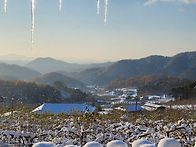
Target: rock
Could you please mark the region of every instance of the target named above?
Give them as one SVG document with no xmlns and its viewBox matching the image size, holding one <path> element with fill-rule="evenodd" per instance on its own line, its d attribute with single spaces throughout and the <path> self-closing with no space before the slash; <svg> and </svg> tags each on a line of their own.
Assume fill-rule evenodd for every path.
<svg viewBox="0 0 196 147">
<path fill-rule="evenodd" d="M 144 144 L 142 145 L 138 146 L 140 147 L 157 147 L 155 145 L 151 144 Z"/>
<path fill-rule="evenodd" d="M 172 138 L 163 138 L 165 139 L 161 139 L 158 145 L 158 147 L 181 147 L 181 145 L 176 139 Z"/>
<path fill-rule="evenodd" d="M 85 144 L 84 147 L 103 147 L 100 143 L 96 142 L 89 142 Z"/>
<path fill-rule="evenodd" d="M 51 142 L 37 142 L 39 143 L 35 143 L 32 147 L 55 147 L 55 145 Z"/>
<path fill-rule="evenodd" d="M 144 145 L 150 145 L 150 146 L 154 146 L 153 143 L 145 139 L 139 139 L 139 140 L 136 140 L 132 143 L 132 147 L 141 147 L 142 146 L 142 147 L 146 147 L 146 146 L 144 146 Z M 143 146 L 142 145 L 143 145 Z M 149 147 L 149 146 L 148 146 Z"/>
<path fill-rule="evenodd" d="M 72 145 L 67 145 L 65 146 L 63 147 L 78 147 L 80 146 Z"/>
<path fill-rule="evenodd" d="M 107 143 L 106 147 L 128 147 L 128 145 L 124 142 L 120 140 L 112 140 L 114 141 L 109 141 L 111 142 Z"/>
</svg>

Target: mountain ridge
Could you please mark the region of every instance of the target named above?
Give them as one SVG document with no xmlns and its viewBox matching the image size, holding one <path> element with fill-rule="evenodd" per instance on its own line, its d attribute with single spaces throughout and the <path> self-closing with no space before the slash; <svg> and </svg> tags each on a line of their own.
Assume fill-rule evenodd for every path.
<svg viewBox="0 0 196 147">
<path fill-rule="evenodd" d="M 174 76 L 179 78 L 183 78 L 194 79 L 196 78 L 194 75 L 196 75 L 196 51 L 194 52 L 187 52 L 181 53 L 171 57 L 163 56 L 156 56 L 156 55 L 145 57 L 147 58 L 122 60 L 116 62 L 113 64 L 105 68 L 101 68 L 93 69 L 89 69 L 85 71 L 78 73 L 75 77 L 80 80 L 89 84 L 105 85 L 109 83 L 114 80 L 119 79 L 134 77 L 136 77 L 148 75 L 161 75 Z M 187 76 L 189 75 L 187 74 L 191 75 L 193 76 Z M 87 75 L 88 72 L 88 77 Z"/>
<path fill-rule="evenodd" d="M 179 78 L 192 79 L 192 80 L 196 79 L 196 51 L 194 52 L 183 52 L 171 57 L 156 55 L 154 55 L 139 59 L 132 59 L 120 60 L 116 62 L 112 63 L 111 62 L 105 63 L 84 65 L 80 64 L 70 63 L 48 57 L 49 58 L 38 58 L 30 62 L 25 66 L 11 65 L 3 63 L 0 63 L 0 79 L 4 79 L 23 80 L 31 80 L 36 78 L 43 77 L 43 74 L 52 73 L 48 75 L 54 75 L 47 79 L 49 83 L 53 79 L 61 80 L 62 79 L 69 79 L 71 81 L 79 81 L 85 84 L 90 84 L 103 86 L 107 85 L 113 81 L 113 80 L 133 78 L 136 77 L 141 77 L 147 75 L 155 75 L 159 76 L 163 75 L 167 76 L 171 76 Z M 44 70 L 41 73 L 40 70 Z"/>
<path fill-rule="evenodd" d="M 83 71 L 83 70 L 94 67 L 103 67 L 112 64 L 112 62 L 98 63 L 89 64 L 85 64 L 71 63 L 56 59 L 49 57 L 44 58 L 40 57 L 31 61 L 25 65 L 27 67 L 40 72 L 41 73 L 46 74 L 44 73 L 57 72 L 69 72 L 67 73 L 76 72 Z"/>
</svg>

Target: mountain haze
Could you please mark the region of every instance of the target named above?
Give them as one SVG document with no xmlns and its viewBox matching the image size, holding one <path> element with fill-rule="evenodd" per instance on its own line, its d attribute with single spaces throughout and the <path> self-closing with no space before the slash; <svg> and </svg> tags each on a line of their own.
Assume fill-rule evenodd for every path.
<svg viewBox="0 0 196 147">
<path fill-rule="evenodd" d="M 12 65 L 3 63 L 0 63 L 0 77 L 1 79 L 12 80 L 27 80 L 33 78 L 34 78 L 41 75 L 40 73 L 31 69 L 24 67 L 16 65 Z"/>
</svg>

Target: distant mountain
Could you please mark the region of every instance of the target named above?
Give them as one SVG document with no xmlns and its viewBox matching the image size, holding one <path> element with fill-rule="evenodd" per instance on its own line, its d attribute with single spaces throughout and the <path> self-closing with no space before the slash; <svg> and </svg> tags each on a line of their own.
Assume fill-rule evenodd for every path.
<svg viewBox="0 0 196 147">
<path fill-rule="evenodd" d="M 25 80 L 29 79 L 34 78 L 41 75 L 39 72 L 29 69 L 28 68 L 16 65 L 12 65 L 1 63 L 0 64 L 0 79 L 5 80 Z"/>
<path fill-rule="evenodd" d="M 51 58 L 38 58 L 30 62 L 23 67 L 14 65 L 10 65 L 1 63 L 0 66 L 0 79 L 2 77 L 6 79 L 30 79 L 41 76 L 40 72 L 47 75 L 42 76 L 40 80 L 42 79 L 44 83 L 50 82 L 51 84 L 55 80 L 61 80 L 68 84 L 68 86 L 75 87 L 75 83 L 77 83 L 76 85 L 82 85 L 78 83 L 76 82 L 81 81 L 86 84 L 107 85 L 114 80 L 121 79 L 126 79 L 134 77 L 140 77 L 148 75 L 161 76 L 170 76 L 179 78 L 192 79 L 196 79 L 196 52 L 184 52 L 186 53 L 181 53 L 172 57 L 156 56 L 158 55 L 150 56 L 145 58 L 130 60 L 121 60 L 113 63 L 111 62 L 92 64 L 81 64 L 69 63 Z M 71 82 L 69 81 L 74 81 L 75 78 L 79 81 Z M 45 73 L 52 73 L 53 73 L 48 75 Z"/>
<path fill-rule="evenodd" d="M 164 65 L 164 70 L 162 72 L 166 74 L 169 74 L 175 76 L 180 76 L 182 75 L 187 76 L 183 74 L 185 74 L 185 72 L 186 72 L 195 66 L 196 66 L 196 52 L 184 52 L 186 53 L 181 53 L 176 55 L 171 58 L 170 58 L 169 62 L 166 62 L 168 63 Z"/>
<path fill-rule="evenodd" d="M 147 75 L 162 75 L 173 76 L 181 78 L 195 79 L 196 71 L 195 73 L 196 61 L 196 52 L 188 52 L 184 53 L 181 53 L 176 55 L 172 57 L 156 56 L 151 56 L 144 58 L 132 60 L 123 60 L 116 62 L 113 64 L 107 67 L 89 69 L 81 72 L 74 76 L 78 79 L 89 84 L 107 85 L 109 83 L 114 80 L 119 79 L 126 79 L 132 77 L 139 77 Z"/>
<path fill-rule="evenodd" d="M 75 67 L 75 65 L 74 64 L 70 64 L 63 61 L 58 60 L 51 58 L 47 57 L 49 58 L 38 58 L 30 62 L 26 65 L 26 67 L 36 70 L 42 73 L 48 73 L 61 70 L 69 70 L 73 67 Z"/>
<path fill-rule="evenodd" d="M 158 74 L 158 75 L 162 73 L 158 72 L 161 70 L 162 66 L 159 66 L 167 63 L 169 59 L 169 57 L 155 56 L 150 56 L 150 57 L 134 60 L 122 60 L 115 63 L 108 67 L 103 68 L 89 69 L 85 71 L 79 73 L 76 77 L 76 78 L 81 80 L 90 84 L 94 84 L 103 85 L 107 84 L 116 79 L 123 79 L 131 77 L 137 77 L 147 75 Z"/>
<path fill-rule="evenodd" d="M 75 72 L 79 72 L 86 69 L 94 67 L 103 67 L 111 65 L 113 63 L 108 62 L 104 63 L 90 64 L 82 64 L 70 63 L 59 60 L 54 59 L 49 57 L 45 58 L 38 58 L 32 61 L 27 64 L 26 63 L 26 68 L 27 67 L 40 72 L 43 73 L 58 72 L 66 74 L 67 73 Z"/>
<path fill-rule="evenodd" d="M 60 82 L 67 86 L 68 87 L 83 89 L 85 88 L 85 87 L 84 83 L 81 82 L 72 78 L 66 76 L 59 73 L 53 72 L 52 73 L 48 73 L 40 76 L 34 79 L 33 81 L 40 84 L 54 85 L 55 82 Z"/>
</svg>

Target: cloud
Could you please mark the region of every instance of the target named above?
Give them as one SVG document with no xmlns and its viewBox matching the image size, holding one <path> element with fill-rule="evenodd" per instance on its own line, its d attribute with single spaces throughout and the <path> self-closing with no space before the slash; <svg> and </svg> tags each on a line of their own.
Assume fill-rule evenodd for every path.
<svg viewBox="0 0 196 147">
<path fill-rule="evenodd" d="M 196 4 L 196 0 L 146 0 L 144 4 L 145 5 L 150 5 L 154 4 L 158 2 L 173 2 L 187 4 Z"/>
</svg>

